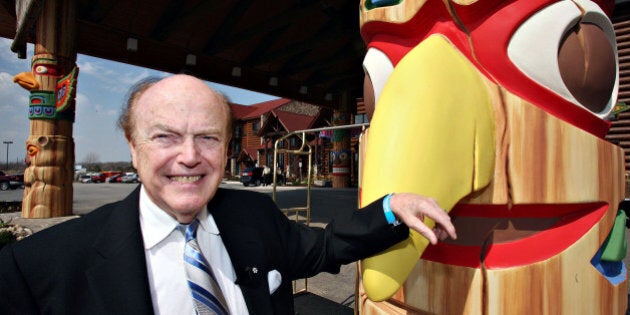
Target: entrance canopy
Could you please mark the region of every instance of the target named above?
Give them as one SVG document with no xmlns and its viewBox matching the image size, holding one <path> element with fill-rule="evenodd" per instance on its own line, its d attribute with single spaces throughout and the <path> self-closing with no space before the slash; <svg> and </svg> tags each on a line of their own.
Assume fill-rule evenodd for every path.
<svg viewBox="0 0 630 315">
<path fill-rule="evenodd" d="M 309 0 L 241 1 L 171 0 L 75 0 L 77 8 L 77 53 L 173 73 L 187 72 L 206 80 L 334 108 L 339 107 L 344 102 L 351 102 L 362 94 L 363 75 L 361 64 L 365 50 L 359 31 L 358 12 L 358 0 L 337 0 L 317 1 Z M 33 42 L 35 22 L 45 0 L 18 1 L 14 0 L 0 0 L 0 36 L 14 39 L 12 50 L 24 58 L 26 42 Z M 16 12 L 25 19 L 16 35 Z"/>
</svg>

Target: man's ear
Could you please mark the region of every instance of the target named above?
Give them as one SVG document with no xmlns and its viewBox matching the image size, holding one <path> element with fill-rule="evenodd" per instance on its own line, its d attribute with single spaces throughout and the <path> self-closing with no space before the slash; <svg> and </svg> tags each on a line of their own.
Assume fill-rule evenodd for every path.
<svg viewBox="0 0 630 315">
<path fill-rule="evenodd" d="M 136 161 L 137 160 L 136 149 L 135 144 L 134 146 L 133 140 L 131 136 L 126 136 L 127 143 L 129 146 L 130 151 L 132 160 L 132 164 L 133 166 L 137 171 L 138 167 Z"/>
</svg>

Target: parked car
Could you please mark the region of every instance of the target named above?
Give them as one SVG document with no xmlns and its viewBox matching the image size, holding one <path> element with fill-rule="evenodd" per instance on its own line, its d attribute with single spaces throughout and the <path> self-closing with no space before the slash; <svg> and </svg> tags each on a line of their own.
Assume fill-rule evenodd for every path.
<svg viewBox="0 0 630 315">
<path fill-rule="evenodd" d="M 263 172 L 264 168 L 262 167 L 249 167 L 244 170 L 241 174 L 240 180 L 243 185 L 247 187 L 247 186 L 251 185 L 258 186 L 263 182 Z"/>
<path fill-rule="evenodd" d="M 107 177 L 105 181 L 108 183 L 120 183 L 122 179 L 123 174 L 117 174 L 109 177 Z"/>
<path fill-rule="evenodd" d="M 121 182 L 124 183 L 137 183 L 139 182 L 139 178 L 137 174 L 138 173 L 127 173 L 121 177 Z"/>
<path fill-rule="evenodd" d="M 92 176 L 85 174 L 87 175 L 82 175 L 79 177 L 79 181 L 82 183 L 91 183 L 92 181 Z"/>
<path fill-rule="evenodd" d="M 92 175 L 92 181 L 90 182 L 97 183 L 104 183 L 106 179 L 106 175 L 103 173 L 97 173 L 99 174 Z"/>
<path fill-rule="evenodd" d="M 24 187 L 24 174 L 6 175 L 4 172 L 0 171 L 0 190 L 4 191 L 9 189 L 15 189 L 19 187 Z"/>
</svg>

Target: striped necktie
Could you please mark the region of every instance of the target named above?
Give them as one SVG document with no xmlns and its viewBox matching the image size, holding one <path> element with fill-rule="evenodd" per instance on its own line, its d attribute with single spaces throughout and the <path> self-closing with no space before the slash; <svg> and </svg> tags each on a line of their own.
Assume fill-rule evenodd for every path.
<svg viewBox="0 0 630 315">
<path fill-rule="evenodd" d="M 188 285 L 191 290 L 194 307 L 197 314 L 219 314 L 217 315 L 230 314 L 227 310 L 225 299 L 222 294 L 215 277 L 208 263 L 200 251 L 196 236 L 199 222 L 196 218 L 186 229 L 185 236 L 186 243 L 184 253 L 185 266 Z"/>
</svg>

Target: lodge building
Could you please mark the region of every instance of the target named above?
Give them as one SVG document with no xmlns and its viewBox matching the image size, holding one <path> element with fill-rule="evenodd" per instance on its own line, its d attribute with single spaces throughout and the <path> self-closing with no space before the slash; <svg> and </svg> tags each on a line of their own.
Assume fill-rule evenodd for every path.
<svg viewBox="0 0 630 315">
<path fill-rule="evenodd" d="M 226 177 L 235 178 L 246 168 L 256 166 L 273 168 L 274 152 L 274 145 L 276 140 L 292 132 L 329 127 L 333 125 L 333 111 L 328 108 L 289 99 L 282 98 L 247 106 L 231 103 L 234 121 L 233 126 L 233 135 L 229 147 L 228 155 L 229 159 L 226 168 Z M 323 130 L 322 131 L 306 133 L 306 140 L 312 151 L 312 173 L 314 178 L 330 184 L 335 156 L 333 141 L 334 130 Z M 277 169 L 291 181 L 296 181 L 301 178 L 306 178 L 308 156 L 289 153 L 280 153 L 277 158 Z M 350 179 L 349 185 L 356 186 L 358 179 L 358 139 L 361 131 L 360 127 L 349 130 L 351 142 L 349 159 Z M 298 150 L 302 145 L 299 135 L 292 135 L 285 141 L 278 143 L 281 149 Z M 349 124 L 365 122 L 365 114 L 360 113 L 356 115 L 351 115 Z M 362 101 L 358 100 L 359 113 L 362 108 Z"/>
</svg>

